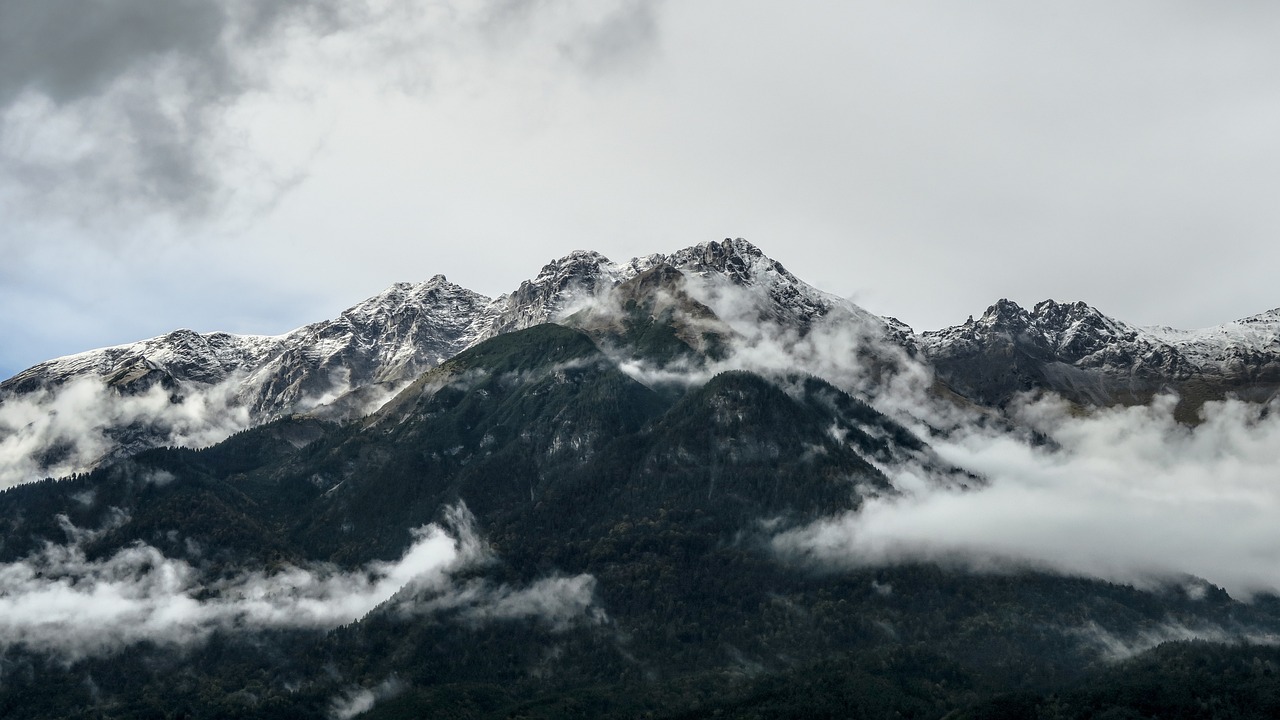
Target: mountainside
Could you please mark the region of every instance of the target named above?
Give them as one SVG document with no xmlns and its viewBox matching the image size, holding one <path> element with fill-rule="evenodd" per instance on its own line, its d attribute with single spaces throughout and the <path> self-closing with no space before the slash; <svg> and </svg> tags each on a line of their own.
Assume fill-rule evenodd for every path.
<svg viewBox="0 0 1280 720">
<path fill-rule="evenodd" d="M 1280 607 L 1272 600 L 1240 603 L 1213 586 L 1189 584 L 1153 593 L 1099 581 L 1036 572 L 972 574 L 914 561 L 884 566 L 823 566 L 778 542 L 830 516 L 856 511 L 872 498 L 902 494 L 895 468 L 909 464 L 962 485 L 984 482 L 940 459 L 920 436 L 820 378 L 730 371 L 703 380 L 641 383 L 582 331 L 545 323 L 488 340 L 431 369 L 367 419 L 341 424 L 295 416 L 243 432 L 206 450 L 156 449 L 75 478 L 22 485 L 0 494 L 0 705 L 7 717 L 77 716 L 308 717 L 494 717 L 776 715 L 813 716 L 828 707 L 859 708 L 875 717 L 939 717 L 959 707 L 982 713 L 999 691 L 1022 689 L 1030 706 L 1046 701 L 1033 694 L 1087 680 L 1111 647 L 1137 647 L 1187 626 L 1238 637 L 1280 632 Z"/>
<path fill-rule="evenodd" d="M 28 369 L 0 384 L 0 390 L 10 397 L 59 387 L 81 377 L 99 377 L 109 386 L 127 393 L 143 391 L 157 385 L 176 391 L 185 383 L 207 386 L 233 381 L 237 398 L 247 403 L 251 411 L 267 418 L 304 400 L 336 395 L 349 386 L 411 377 L 451 356 L 475 340 L 490 300 L 449 282 L 439 274 L 423 284 L 400 283 L 344 312 L 334 320 L 311 324 L 280 336 L 249 336 L 179 330 L 160 337 L 51 360 Z"/>
<path fill-rule="evenodd" d="M 724 240 L 665 255 L 653 255 L 616 265 L 597 253 L 577 252 L 549 264 L 514 292 L 492 300 L 436 276 L 422 284 L 401 283 L 343 312 L 337 319 L 312 324 L 279 336 L 243 336 L 182 330 L 137 343 L 91 351 L 41 363 L 0 384 L 0 404 L 43 412 L 60 404 L 87 419 L 94 432 L 90 442 L 83 437 L 83 421 L 67 427 L 58 420 L 7 427 L 0 416 L 0 449 L 23 454 L 0 478 L 0 486 L 89 469 L 106 458 L 123 457 L 146 448 L 170 445 L 204 446 L 233 432 L 294 413 L 307 412 L 335 419 L 359 417 L 370 412 L 422 372 L 485 339 L 557 319 L 605 298 L 618 286 L 658 267 L 667 267 L 696 281 L 689 287 L 728 321 L 753 325 L 763 321 L 801 330 L 834 311 L 878 327 L 881 322 L 848 302 L 811 288 L 744 240 Z"/>
</svg>

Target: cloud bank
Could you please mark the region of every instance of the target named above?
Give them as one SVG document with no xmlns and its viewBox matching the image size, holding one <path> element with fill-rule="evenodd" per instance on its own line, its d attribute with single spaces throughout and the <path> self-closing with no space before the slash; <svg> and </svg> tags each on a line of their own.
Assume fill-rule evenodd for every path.
<svg viewBox="0 0 1280 720">
<path fill-rule="evenodd" d="M 891 477 L 901 492 L 871 498 L 857 511 L 778 536 L 773 543 L 783 557 L 831 566 L 873 566 L 920 560 L 945 562 L 987 572 L 1029 567 L 1150 587 L 1194 575 L 1220 585 L 1239 598 L 1280 589 L 1280 444 L 1280 408 L 1229 401 L 1206 404 L 1203 424 L 1183 427 L 1172 418 L 1176 398 L 1165 395 L 1148 406 L 1106 409 L 1077 417 L 1063 401 L 1053 398 L 1024 403 L 1014 418 L 1045 435 L 1048 445 L 1032 445 L 1023 437 L 973 429 L 931 442 L 941 457 L 988 479 L 987 486 L 965 491 L 951 490 L 901 469 Z"/>
<path fill-rule="evenodd" d="M 92 534 L 71 532 L 72 543 L 48 546 L 21 561 L 0 565 L 0 649 L 19 646 L 73 660 L 86 657 L 109 655 L 129 645 L 145 641 L 179 647 L 200 643 L 213 632 L 289 628 L 328 629 L 357 620 L 392 599 L 394 612 L 425 616 L 451 610 L 461 619 L 476 625 L 502 620 L 541 619 L 554 629 L 563 629 L 581 617 L 598 622 L 604 617 L 593 605 L 593 577 L 550 578 L 525 588 L 495 587 L 478 580 L 456 585 L 450 574 L 493 560 L 490 552 L 476 532 L 472 514 L 462 505 L 448 509 L 444 524 L 433 524 L 414 530 L 415 541 L 396 562 L 372 562 L 353 572 L 322 563 L 270 572 L 253 571 L 216 581 L 203 582 L 197 569 L 184 560 L 169 558 L 150 545 L 136 544 L 101 560 L 88 560 L 79 543 Z"/>
</svg>

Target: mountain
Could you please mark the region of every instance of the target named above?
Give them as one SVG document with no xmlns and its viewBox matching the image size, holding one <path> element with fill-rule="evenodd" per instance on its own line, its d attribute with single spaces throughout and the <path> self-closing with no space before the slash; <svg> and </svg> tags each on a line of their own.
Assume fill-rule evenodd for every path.
<svg viewBox="0 0 1280 720">
<path fill-rule="evenodd" d="M 82 353 L 41 363 L 0 383 L 0 407 L 16 408 L 12 425 L 0 412 L 0 450 L 8 462 L 0 474 L 0 486 L 88 469 L 107 459 L 124 457 L 144 449 L 169 445 L 207 445 L 238 431 L 288 414 L 321 408 L 332 417 L 357 417 L 374 409 L 410 380 L 473 342 L 488 321 L 489 299 L 452 283 L 439 274 L 423 284 L 402 283 L 341 313 L 337 319 L 308 325 L 280 336 L 248 336 L 180 330 L 149 340 Z M 21 419 L 34 414 L 35 422 Z"/>
<path fill-rule="evenodd" d="M 302 403 L 337 394 L 350 387 L 413 377 L 472 343 L 481 330 L 490 299 L 455 285 L 439 274 L 423 284 L 400 283 L 342 312 L 337 319 L 315 323 L 279 336 L 250 336 L 180 330 L 144 341 L 77 354 L 40 363 L 1 383 L 0 390 L 7 398 L 56 388 L 83 377 L 99 377 L 110 387 L 127 394 L 142 392 L 158 385 L 170 390 L 234 382 L 234 394 L 252 413 L 267 419 Z"/>
<path fill-rule="evenodd" d="M 1030 312 L 1004 301 L 963 327 L 918 335 L 807 285 L 745 241 L 728 240 L 618 264 L 584 251 L 550 263 L 510 294 L 491 300 L 444 281 L 402 285 L 323 322 L 274 338 L 186 334 L 51 361 L 6 382 L 2 407 L 33 429 L 20 439 L 103 436 L 93 468 L 0 491 L 0 717 L 405 718 L 740 717 L 1273 717 L 1279 686 L 1280 601 L 1263 581 L 1244 600 L 1177 564 L 1144 563 L 1130 576 L 1121 546 L 1095 560 L 1077 525 L 1050 532 L 1051 548 L 1079 543 L 1087 563 L 1018 552 L 1020 539 L 1047 517 L 1031 512 L 1047 498 L 1075 518 L 1132 484 L 1150 512 L 1189 518 L 1242 518 L 1222 540 L 1268 531 L 1237 499 L 1258 497 L 1274 447 L 1262 410 L 1244 417 L 1252 434 L 1196 434 L 1196 429 L 1103 413 L 1103 435 L 1132 434 L 1150 462 L 1083 453 L 1097 479 L 1078 476 L 1064 442 L 1092 434 L 1021 427 L 998 407 L 1020 391 L 1064 389 L 1081 405 L 1135 402 L 1143 394 L 1215 373 L 1265 394 L 1274 313 L 1228 328 L 1222 335 L 1135 329 L 1082 304 L 1040 303 Z M 1133 543 L 1195 556 L 1200 549 L 1165 526 L 1159 537 L 1123 527 Z M 1244 485 L 1220 474 L 1192 486 L 1193 515 L 1176 515 L 1188 502 L 1177 494 L 1204 468 L 1247 466 Z M 1144 469 L 1169 469 L 1178 480 L 1173 497 L 1137 483 Z M 26 468 L 75 454 L 57 443 L 38 446 Z M 1196 465 L 1199 455 L 1170 455 L 1180 439 L 1222 465 Z M 1124 524 L 1124 514 L 1103 514 L 1104 524 Z M 223 419 L 197 434 L 194 420 Z"/>
<path fill-rule="evenodd" d="M 1083 302 L 1065 303 L 1044 300 L 1028 311 L 1008 300 L 1000 300 L 976 320 L 971 317 L 965 324 L 915 335 L 917 344 L 943 380 L 961 395 L 987 405 L 1002 406 L 1019 394 L 1031 391 L 1053 392 L 1086 406 L 1147 403 L 1159 392 L 1179 393 L 1178 418 L 1193 422 L 1202 403 L 1231 396 L 1264 403 L 1280 391 L 1280 312 L 1274 311 L 1220 326 L 1196 331 L 1135 327 L 1107 316 Z"/>
<path fill-rule="evenodd" d="M 880 321 L 848 302 L 808 286 L 748 242 L 728 239 L 689 248 L 668 256 L 652 255 L 617 265 L 598 253 L 579 251 L 552 262 L 510 294 L 491 299 L 436 276 L 423 284 L 399 283 L 327 320 L 277 336 L 248 336 L 180 330 L 141 342 L 86 352 L 41 363 L 0 384 L 0 405 L 31 406 L 36 413 L 61 404 L 88 423 L 65 417 L 7 428 L 0 417 L 0 451 L 6 443 L 23 449 L 0 476 L 0 486 L 88 469 L 105 460 L 168 445 L 205 446 L 232 433 L 301 411 L 338 420 L 366 415 L 427 369 L 484 340 L 560 318 L 590 304 L 597 304 L 621 285 L 660 267 L 674 269 L 697 297 L 716 305 L 715 313 L 741 325 L 765 322 L 802 330 L 834 312 L 880 328 Z"/>
<path fill-rule="evenodd" d="M 888 387 L 914 376 L 920 392 L 949 394 L 959 402 L 1000 409 L 1025 392 L 1053 392 L 1085 407 L 1146 403 L 1162 391 L 1178 393 L 1177 418 L 1196 423 L 1204 401 L 1234 397 L 1262 403 L 1280 392 L 1280 310 L 1199 331 L 1133 327 L 1083 303 L 1041 302 L 1028 311 L 1005 299 L 962 325 L 918 334 L 892 318 L 878 318 L 844 299 L 812 288 L 744 239 L 727 239 L 616 263 L 596 252 L 578 251 L 552 261 L 510 293 L 491 299 L 436 276 L 423 283 L 400 283 L 330 319 L 278 336 L 247 336 L 179 330 L 160 337 L 43 362 L 0 384 L 0 451 L 0 486 L 87 470 L 107 460 L 166 445 L 205 446 L 236 432 L 296 413 L 337 420 L 355 419 L 371 412 L 423 372 L 481 341 L 550 321 L 561 321 L 584 331 L 604 346 L 635 348 L 643 357 L 631 358 L 637 372 L 661 372 L 793 365 L 873 400 Z M 727 359 L 727 347 L 751 349 Z"/>
</svg>

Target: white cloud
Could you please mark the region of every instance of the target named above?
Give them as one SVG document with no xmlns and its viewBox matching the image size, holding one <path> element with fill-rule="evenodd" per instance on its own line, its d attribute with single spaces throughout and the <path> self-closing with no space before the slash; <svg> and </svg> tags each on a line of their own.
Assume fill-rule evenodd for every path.
<svg viewBox="0 0 1280 720">
<path fill-rule="evenodd" d="M 162 445 L 203 447 L 220 441 L 251 424 L 248 409 L 236 396 L 240 388 L 236 379 L 210 386 L 189 385 L 180 393 L 182 400 L 174 403 L 175 392 L 158 385 L 136 394 L 125 394 L 112 389 L 96 377 L 81 377 L 55 388 L 6 397 L 0 404 L 0 488 L 49 477 L 59 477 L 88 469 L 119 448 L 121 436 L 127 433 L 163 438 Z M 164 478 L 158 477 L 151 480 L 163 484 Z"/>
<path fill-rule="evenodd" d="M 1063 402 L 1051 399 L 1028 403 L 1017 413 L 1018 419 L 1045 434 L 1058 447 L 1030 445 L 1024 437 L 974 429 L 930 441 L 941 457 L 988 479 L 985 487 L 960 491 L 932 483 L 912 483 L 904 493 L 869 498 L 860 510 L 777 536 L 775 546 L 785 556 L 841 566 L 883 565 L 916 560 L 938 560 L 992 572 L 1023 566 L 1146 586 L 1172 582 L 1189 573 L 1220 585 L 1238 597 L 1280 589 L 1280 446 L 1280 415 L 1275 408 L 1230 401 L 1206 404 L 1204 422 L 1196 427 L 1180 426 L 1172 417 L 1174 398 L 1162 397 L 1149 406 L 1100 410 L 1085 416 L 1074 416 Z"/>
<path fill-rule="evenodd" d="M 141 640 L 182 647 L 200 642 L 216 629 L 299 628 L 327 629 L 357 620 L 393 598 L 400 613 L 423 614 L 454 608 L 466 622 L 480 624 L 504 619 L 539 618 L 559 630 L 581 615 L 597 621 L 602 617 L 593 606 L 593 577 L 549 578 L 525 589 L 495 588 L 475 581 L 455 586 L 449 574 L 491 560 L 491 553 L 475 531 L 473 515 L 462 505 L 448 509 L 444 525 L 431 524 L 415 531 L 415 542 L 395 562 L 374 562 L 352 572 L 324 564 L 245 573 L 205 583 L 195 567 L 143 543 L 127 547 L 102 560 L 89 560 L 78 543 L 90 536 L 79 530 L 68 545 L 50 545 L 21 561 L 0 565 L 0 648 L 21 645 L 68 659 L 108 655 Z M 431 598 L 419 606 L 419 597 Z"/>
</svg>

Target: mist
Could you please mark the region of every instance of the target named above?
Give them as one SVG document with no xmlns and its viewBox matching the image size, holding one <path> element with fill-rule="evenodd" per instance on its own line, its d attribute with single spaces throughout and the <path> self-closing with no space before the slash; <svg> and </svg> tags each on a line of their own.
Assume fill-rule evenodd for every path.
<svg viewBox="0 0 1280 720">
<path fill-rule="evenodd" d="M 215 384 L 181 380 L 175 389 L 158 384 L 137 392 L 123 391 L 109 385 L 102 377 L 90 374 L 75 377 L 64 384 L 47 386 L 29 392 L 0 394 L 0 489 L 49 477 L 62 477 L 93 469 L 103 463 L 154 447 L 202 448 L 221 442 L 231 435 L 283 415 L 310 413 L 313 417 L 338 421 L 371 413 L 397 394 L 410 380 L 393 383 L 369 383 L 353 388 L 348 367 L 329 368 L 323 382 L 314 383 L 307 392 L 294 388 L 280 395 L 279 408 L 255 408 L 254 401 L 274 379 L 270 365 L 251 374 L 241 369 Z"/>
<path fill-rule="evenodd" d="M 677 383 L 688 385 L 701 384 L 723 371 L 744 370 L 775 378 L 799 374 L 817 376 L 852 394 L 889 408 L 927 410 L 932 417 L 948 413 L 947 408 L 928 406 L 927 390 L 933 382 L 933 373 L 911 354 L 906 346 L 893 340 L 884 321 L 842 298 L 806 288 L 827 303 L 829 308 L 806 327 L 800 320 L 801 311 L 779 304 L 759 286 L 745 287 L 713 274 L 705 277 L 685 273 L 681 290 L 714 313 L 715 319 L 694 317 L 684 310 L 680 299 L 661 289 L 655 295 L 657 308 L 674 307 L 680 323 L 697 331 L 716 333 L 727 341 L 723 357 L 695 365 L 681 359 L 664 365 L 615 353 L 620 369 L 639 382 L 647 384 Z M 606 294 L 592 300 L 590 322 L 603 325 L 610 317 L 619 326 L 625 312 L 615 299 Z M 583 306 L 575 306 L 570 312 L 580 311 Z"/>
<path fill-rule="evenodd" d="M 79 377 L 61 386 L 3 398 L 0 404 L 0 489 L 49 477 L 60 477 L 87 470 L 120 450 L 124 435 L 161 439 L 144 447 L 163 445 L 198 447 L 214 444 L 251 425 L 249 410 L 237 397 L 241 387 L 237 378 L 205 387 L 189 385 L 183 389 L 181 402 L 174 402 L 174 392 L 158 385 L 136 394 L 119 393 L 97 377 Z"/>
</svg>

